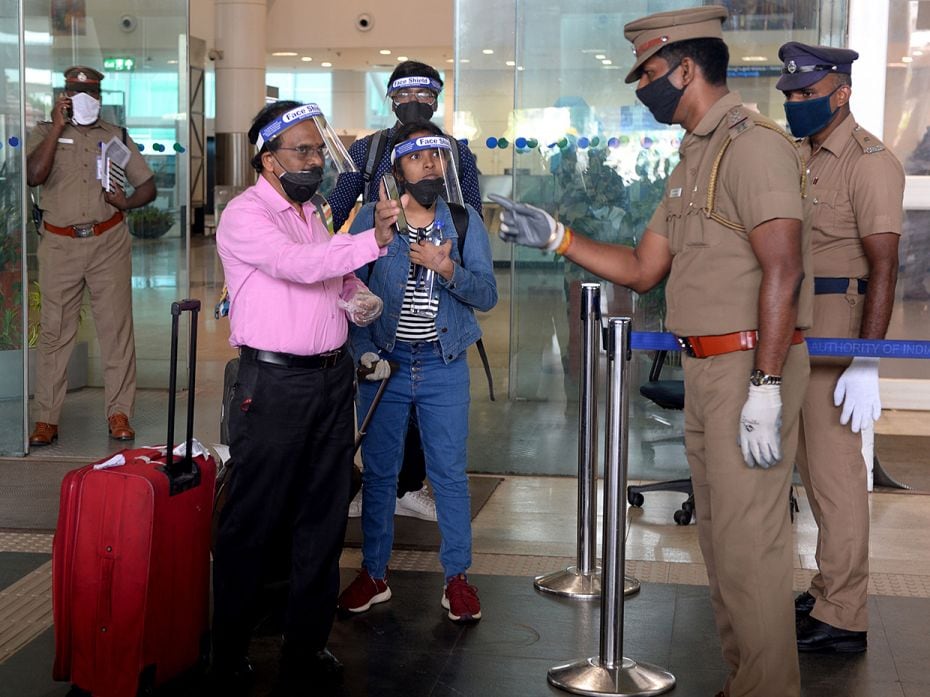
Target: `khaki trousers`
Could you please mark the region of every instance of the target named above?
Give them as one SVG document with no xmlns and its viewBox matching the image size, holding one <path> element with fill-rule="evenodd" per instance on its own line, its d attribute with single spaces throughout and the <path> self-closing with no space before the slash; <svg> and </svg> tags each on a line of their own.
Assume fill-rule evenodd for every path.
<svg viewBox="0 0 930 697">
<path fill-rule="evenodd" d="M 124 222 L 96 237 L 72 238 L 44 231 L 38 246 L 39 280 L 42 296 L 35 395 L 36 421 L 58 424 L 67 386 L 66 370 L 76 339 L 79 323 L 79 314 L 84 288 L 88 289 L 102 356 L 107 418 L 118 411 L 132 416 L 136 385 L 135 347 L 132 314 L 131 281 L 131 242 Z"/>
<path fill-rule="evenodd" d="M 869 534 L 870 524 L 866 466 L 862 453 L 862 437 L 840 423 L 841 407 L 834 407 L 833 394 L 838 379 L 851 360 L 816 356 L 811 361 L 811 378 L 803 406 L 797 464 L 818 529 L 816 556 L 818 572 L 812 580 L 809 591 L 816 601 L 812 616 L 833 626 L 854 631 L 868 631 L 867 601 L 869 570 Z M 856 294 L 842 295 L 815 295 L 814 327 L 807 334 L 820 337 L 857 337 L 859 333 L 864 298 Z"/>
<path fill-rule="evenodd" d="M 725 688 L 728 697 L 798 697 L 800 689 L 792 588 L 794 554 L 789 509 L 789 492 L 797 441 L 799 414 L 808 379 L 809 361 L 806 344 L 792 346 L 782 373 L 782 461 L 767 470 L 745 465 L 738 443 L 738 420 L 748 394 L 748 379 L 755 359 L 752 351 L 736 352 L 703 359 L 684 357 L 685 391 L 685 443 L 693 481 L 699 541 L 707 568 L 712 604 L 724 659 L 730 671 Z"/>
</svg>

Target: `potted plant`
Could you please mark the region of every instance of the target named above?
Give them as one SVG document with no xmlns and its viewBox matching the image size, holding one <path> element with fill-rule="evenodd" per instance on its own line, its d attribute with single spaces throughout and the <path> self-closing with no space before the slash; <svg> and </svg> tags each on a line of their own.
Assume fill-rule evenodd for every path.
<svg viewBox="0 0 930 697">
<path fill-rule="evenodd" d="M 141 239 L 154 239 L 162 236 L 174 225 L 175 217 L 172 211 L 160 209 L 152 205 L 148 205 L 131 211 L 127 214 L 127 220 L 130 232 L 134 236 Z"/>
</svg>

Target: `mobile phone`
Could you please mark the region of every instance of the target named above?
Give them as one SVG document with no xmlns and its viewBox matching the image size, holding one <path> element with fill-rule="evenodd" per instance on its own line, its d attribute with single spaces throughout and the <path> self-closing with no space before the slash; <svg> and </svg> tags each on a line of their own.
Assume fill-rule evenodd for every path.
<svg viewBox="0 0 930 697">
<path fill-rule="evenodd" d="M 398 232 L 406 233 L 408 227 L 396 180 L 392 174 L 386 173 L 383 178 L 387 195 L 391 200 L 397 201 L 400 206 L 400 210 L 396 222 L 396 228 Z"/>
<path fill-rule="evenodd" d="M 66 105 L 63 112 L 66 119 L 70 120 L 73 119 L 73 111 L 71 106 L 70 105 Z"/>
</svg>

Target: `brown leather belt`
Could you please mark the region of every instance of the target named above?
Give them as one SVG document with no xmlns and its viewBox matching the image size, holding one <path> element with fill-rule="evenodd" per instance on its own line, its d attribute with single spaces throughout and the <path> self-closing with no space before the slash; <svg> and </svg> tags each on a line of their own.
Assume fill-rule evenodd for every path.
<svg viewBox="0 0 930 697">
<path fill-rule="evenodd" d="M 755 348 L 758 342 L 758 331 L 750 330 L 721 335 L 713 335 L 682 337 L 676 337 L 683 350 L 692 357 L 703 358 L 732 352 L 748 350 Z M 804 342 L 803 331 L 797 328 L 792 335 L 791 344 L 795 345 Z"/>
<path fill-rule="evenodd" d="M 115 226 L 123 220 L 124 216 L 122 211 L 118 211 L 109 219 L 99 223 L 91 223 L 62 227 L 57 226 L 45 221 L 43 226 L 50 232 L 64 236 L 78 238 L 84 238 L 98 236 Z"/>
</svg>

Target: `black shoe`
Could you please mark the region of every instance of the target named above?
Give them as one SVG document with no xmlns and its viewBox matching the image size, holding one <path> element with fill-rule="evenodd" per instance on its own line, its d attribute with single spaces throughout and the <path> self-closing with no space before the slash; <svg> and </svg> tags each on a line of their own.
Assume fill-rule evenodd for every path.
<svg viewBox="0 0 930 697">
<path fill-rule="evenodd" d="M 279 677 L 272 693 L 273 697 L 303 697 L 307 695 L 332 695 L 331 690 L 342 682 L 344 668 L 341 662 L 327 649 L 316 651 L 306 651 L 285 642 L 282 651 L 281 668 Z"/>
<path fill-rule="evenodd" d="M 226 660 L 220 659 L 214 661 L 207 675 L 208 695 L 222 696 L 241 697 L 249 694 L 254 678 L 254 670 L 248 658 L 243 656 L 235 659 Z"/>
<path fill-rule="evenodd" d="M 855 631 L 838 628 L 808 616 L 804 622 L 798 624 L 797 647 L 799 652 L 848 653 L 859 653 L 867 650 L 867 631 Z"/>
<path fill-rule="evenodd" d="M 805 591 L 796 597 L 794 601 L 795 611 L 796 617 L 800 617 L 809 615 L 815 604 L 815 599 L 809 592 Z"/>
</svg>

